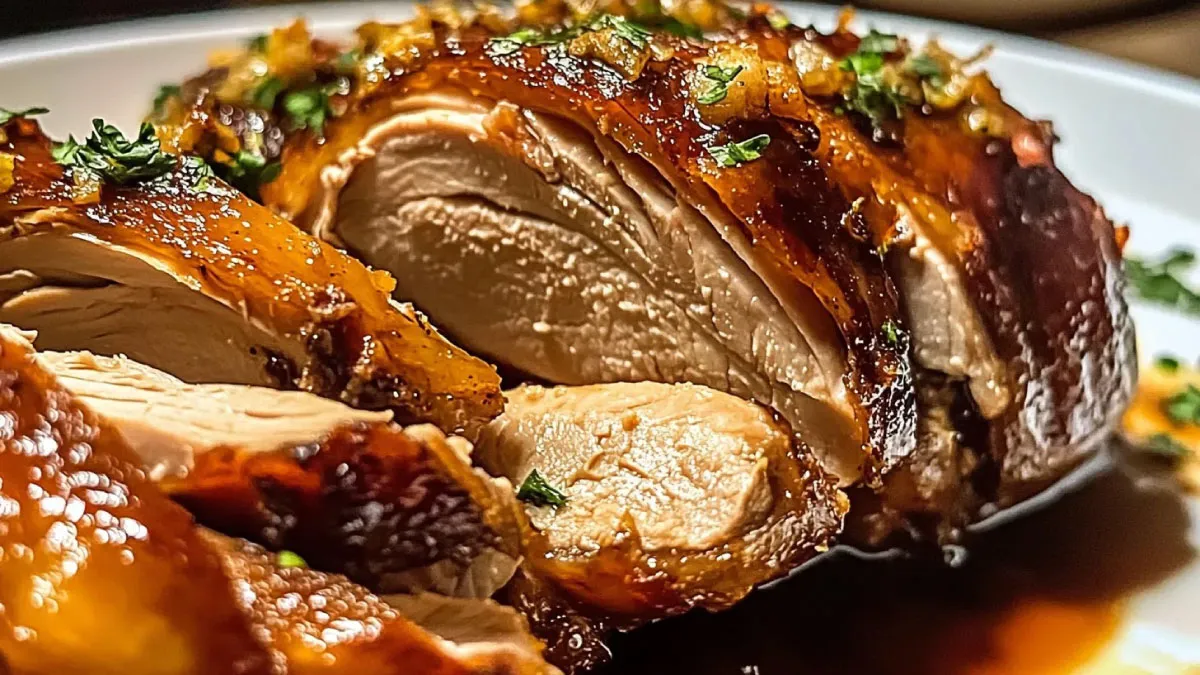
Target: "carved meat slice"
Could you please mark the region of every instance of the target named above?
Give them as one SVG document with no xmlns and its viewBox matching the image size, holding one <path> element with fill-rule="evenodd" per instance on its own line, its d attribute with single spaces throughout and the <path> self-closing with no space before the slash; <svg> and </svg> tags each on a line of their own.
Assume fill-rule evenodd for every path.
<svg viewBox="0 0 1200 675">
<path fill-rule="evenodd" d="M 0 663 L 13 675 L 207 675 L 335 675 L 370 672 L 382 675 L 423 675 L 557 672 L 542 661 L 535 644 L 504 638 L 489 647 L 476 640 L 464 647 L 424 631 L 377 597 L 341 577 L 298 568 L 281 568 L 265 550 L 198 530 L 186 512 L 155 488 L 119 432 L 70 395 L 38 361 L 25 334 L 0 326 L 0 408 L 8 430 L 0 439 L 0 544 L 6 553 L 0 560 Z"/>
<path fill-rule="evenodd" d="M 244 385 L 189 384 L 128 359 L 98 356 L 85 352 L 43 352 L 38 356 L 70 392 L 120 430 L 164 491 L 195 514 L 202 523 L 219 531 L 297 552 L 319 569 L 342 572 L 358 583 L 394 591 L 415 588 L 487 598 L 508 580 L 516 566 L 521 534 L 511 486 L 470 467 L 470 444 L 460 438 L 447 438 L 430 425 L 402 428 L 389 422 L 389 413 L 360 411 L 304 392 L 286 392 Z"/>
<path fill-rule="evenodd" d="M 431 422 L 449 431 L 491 418 L 502 405 L 494 369 L 446 342 L 413 308 L 390 301 L 393 280 L 299 231 L 264 208 L 184 166 L 152 180 L 100 186 L 80 197 L 77 177 L 71 180 L 51 157 L 51 144 L 30 120 L 19 119 L 6 126 L 0 152 L 17 158 L 10 188 L 0 198 L 0 320 L 39 331 L 42 349 L 85 349 L 103 354 L 123 354 L 192 382 L 226 382 L 299 388 L 361 408 L 393 410 L 402 423 Z"/>
<path fill-rule="evenodd" d="M 522 487 L 533 529 L 527 543 L 524 573 L 551 588 L 580 614 L 608 626 L 627 627 L 696 607 L 721 609 L 739 600 L 756 585 L 783 575 L 829 546 L 849 503 L 817 465 L 808 450 L 794 443 L 787 425 L 760 406 L 708 388 L 688 384 L 618 383 L 575 387 L 526 386 L 506 393 L 506 412 L 480 431 L 475 455 L 482 466 Z M 538 621 L 535 626 L 554 649 L 583 639 Z"/>
<path fill-rule="evenodd" d="M 831 35 L 795 26 L 761 4 L 745 15 L 718 3 L 609 3 L 603 15 L 581 2 L 518 3 L 517 20 L 431 5 L 406 24 L 364 24 L 354 46 L 310 40 L 300 24 L 279 31 L 184 86 L 156 117 L 167 144 L 203 154 L 235 173 L 234 153 L 247 150 L 283 167 L 279 177 L 253 185 L 266 203 L 398 278 L 398 288 L 471 348 L 547 381 L 572 384 L 635 380 L 700 383 L 775 407 L 843 484 L 864 483 L 904 529 L 918 531 L 928 523 L 945 539 L 992 506 L 1015 504 L 1062 476 L 1097 447 L 1128 400 L 1135 375 L 1131 325 L 1121 293 L 1120 236 L 1095 202 L 1072 186 L 1052 163 L 1053 132 L 1009 107 L 986 75 L 932 43 L 917 49 L 894 35 L 855 36 L 844 23 Z M 321 91 L 326 105 L 319 126 L 293 111 Z M 938 430 L 944 419 L 954 427 L 953 439 Z"/>
</svg>

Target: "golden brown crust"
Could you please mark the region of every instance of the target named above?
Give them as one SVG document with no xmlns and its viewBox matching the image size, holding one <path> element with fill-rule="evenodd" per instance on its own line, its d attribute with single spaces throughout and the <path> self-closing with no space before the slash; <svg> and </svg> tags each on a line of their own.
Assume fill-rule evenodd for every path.
<svg viewBox="0 0 1200 675">
<path fill-rule="evenodd" d="M 1052 132 L 1006 105 L 991 81 L 932 44 L 924 51 L 944 70 L 941 84 L 899 75 L 912 53 L 903 45 L 882 57 L 896 87 L 910 89 L 895 118 L 880 120 L 846 112 L 854 82 L 844 61 L 865 44 L 843 24 L 830 36 L 777 21 L 772 9 L 758 5 L 744 18 L 716 3 L 685 3 L 707 18 L 640 16 L 638 6 L 616 1 L 601 9 L 659 24 L 641 61 L 576 42 L 569 30 L 562 46 L 538 41 L 570 24 L 577 2 L 524 4 L 518 15 L 542 38 L 500 44 L 519 24 L 470 19 L 429 9 L 403 26 L 370 24 L 359 30 L 363 58 L 348 79 L 348 93 L 331 96 L 332 119 L 319 137 L 310 130 L 287 131 L 281 149 L 283 174 L 263 188 L 264 201 L 285 214 L 302 218 L 313 207 L 320 171 L 360 139 L 367 128 L 393 114 L 389 103 L 408 94 L 448 88 L 563 116 L 649 160 L 692 203 L 729 211 L 754 244 L 756 256 L 817 294 L 842 331 L 851 371 L 847 382 L 878 472 L 896 466 L 916 447 L 916 412 L 909 335 L 893 278 L 904 216 L 919 218 L 924 232 L 952 267 L 1000 365 L 991 387 L 998 393 L 985 419 L 971 416 L 986 429 L 963 429 L 979 441 L 981 483 L 992 486 L 980 500 L 1012 504 L 1060 476 L 1094 448 L 1129 399 L 1135 377 L 1131 323 L 1121 294 L 1120 252 L 1114 228 L 1094 201 L 1073 188 L 1052 163 Z M 184 88 L 188 105 L 166 117 L 164 135 L 182 142 L 213 135 L 222 109 L 242 104 L 219 101 L 211 82 L 202 77 Z M 714 106 L 697 102 L 697 73 L 712 62 L 744 65 L 738 88 Z M 717 167 L 708 148 L 758 134 L 772 138 L 761 159 L 730 168 Z M 709 32 L 702 38 L 670 35 L 669 20 L 691 20 Z M 336 74 L 319 61 L 305 77 L 324 82 Z"/>
<path fill-rule="evenodd" d="M 308 361 L 299 364 L 275 363 L 274 373 L 282 386 L 295 386 L 363 408 L 395 410 L 399 422 L 432 422 L 450 431 L 493 417 L 503 407 L 495 369 L 448 343 L 421 317 L 390 305 L 391 278 L 385 273 L 371 271 L 350 257 L 300 231 L 265 208 L 227 188 L 197 190 L 183 169 L 156 180 L 124 186 L 104 185 L 94 200 L 74 201 L 73 185 L 50 155 L 50 142 L 31 121 L 20 119 L 7 126 L 7 139 L 0 151 L 17 155 L 14 186 L 0 197 L 0 236 L 13 237 L 51 228 L 65 228 L 142 255 L 157 262 L 190 287 L 244 313 L 245 318 L 301 345 Z"/>
<path fill-rule="evenodd" d="M 359 673 L 426 675 L 553 673 L 536 653 L 463 651 L 422 631 L 373 594 L 341 577 L 298 568 L 284 568 L 264 549 L 197 529 L 188 514 L 152 485 L 121 435 L 76 401 L 35 358 L 32 347 L 9 326 L 0 328 L 0 413 L 9 423 L 0 443 L 0 544 L 7 553 L 0 558 L 0 661 L 7 669 L 31 675 L 66 675 L 104 673 L 175 675 L 293 675 Z"/>
<path fill-rule="evenodd" d="M 481 552 L 492 549 L 517 559 L 521 524 L 514 500 L 500 500 L 483 477 L 447 444 L 413 438 L 395 425 L 358 423 L 340 427 L 311 444 L 269 452 L 250 452 L 238 447 L 219 447 L 198 456 L 194 467 L 185 476 L 165 478 L 159 486 L 206 525 L 219 531 L 297 553 L 316 568 L 341 573 L 372 588 L 381 588 L 381 578 L 447 561 L 465 569 Z"/>
</svg>

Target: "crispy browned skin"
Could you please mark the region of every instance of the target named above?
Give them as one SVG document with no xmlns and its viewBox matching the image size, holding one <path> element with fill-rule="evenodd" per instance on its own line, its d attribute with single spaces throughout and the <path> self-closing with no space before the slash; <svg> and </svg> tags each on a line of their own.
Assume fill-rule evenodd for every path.
<svg viewBox="0 0 1200 675">
<path fill-rule="evenodd" d="M 902 464 L 917 444 L 916 404 L 907 330 L 892 278 L 897 260 L 886 254 L 903 212 L 917 216 L 959 275 L 1003 368 L 995 385 L 1010 396 L 1002 410 L 986 420 L 965 396 L 953 417 L 979 459 L 957 463 L 973 466 L 961 504 L 918 507 L 934 514 L 952 511 L 969 520 L 984 503 L 1013 504 L 1054 481 L 1094 449 L 1128 401 L 1136 374 L 1131 323 L 1122 296 L 1119 237 L 1096 203 L 1070 185 L 1052 161 L 1053 134 L 1008 106 L 984 73 L 968 75 L 969 95 L 953 107 L 914 108 L 875 129 L 860 116 L 841 114 L 839 96 L 806 90 L 788 53 L 797 44 L 816 44 L 835 62 L 857 50 L 861 39 L 844 27 L 829 35 L 798 27 L 773 28 L 765 9 L 756 6 L 745 19 L 721 10 L 697 24 L 709 30 L 704 39 L 683 39 L 659 30 L 644 67 L 631 74 L 619 55 L 528 45 L 489 53 L 488 40 L 519 28 L 488 13 L 467 20 L 433 7 L 393 32 L 372 24 L 359 30 L 369 66 L 350 77 L 348 93 L 333 96 L 334 115 L 320 138 L 309 130 L 284 132 L 281 113 L 217 99 L 229 73 L 219 68 L 191 82 L 163 114 L 164 136 L 182 147 L 208 153 L 236 138 L 237 118 L 259 116 L 285 137 L 267 153 L 282 158 L 283 174 L 261 190 L 265 203 L 296 218 L 314 209 L 320 170 L 359 141 L 365 130 L 392 114 L 391 102 L 411 94 L 448 89 L 562 116 L 652 162 L 685 198 L 698 205 L 720 205 L 734 216 L 764 260 L 817 294 L 841 331 L 851 370 L 847 383 L 858 404 L 863 439 L 874 455 L 876 476 Z M 754 46 L 763 66 L 746 97 L 758 99 L 715 121 L 696 103 L 691 83 L 703 64 L 748 44 Z M 747 138 L 762 132 L 772 138 L 761 159 L 734 168 L 717 168 L 704 147 Z M 331 45 L 313 41 L 302 83 L 335 78 Z M 559 29 L 571 3 L 526 3 L 521 17 L 543 21 L 542 33 Z M 615 2 L 605 9 L 637 15 L 637 5 Z M 885 339 L 889 321 L 897 339 Z"/>
<path fill-rule="evenodd" d="M 0 519 L 0 538 L 5 554 L 0 560 L 0 653 L 11 672 L 22 674 L 67 675 L 77 673 L 270 673 L 268 656 L 245 622 L 217 556 L 198 536 L 189 515 L 155 489 L 121 438 L 80 405 L 35 363 L 33 349 L 6 329 L 0 336 L 0 405 L 7 428 L 0 441 L 0 477 L 4 507 Z"/>
<path fill-rule="evenodd" d="M 388 302 L 393 280 L 303 233 L 258 204 L 231 190 L 197 191 L 180 171 L 163 179 L 126 186 L 104 185 L 95 204 L 72 201 L 72 185 L 50 155 L 50 142 L 30 120 L 18 120 L 6 127 L 7 139 L 0 151 L 18 156 L 13 177 L 14 185 L 0 196 L 0 237 L 36 232 L 41 228 L 64 227 L 154 258 L 205 294 L 236 308 L 240 304 L 247 318 L 303 345 L 308 361 L 300 364 L 278 364 L 264 357 L 264 368 L 273 368 L 281 385 L 296 386 L 358 407 L 394 410 L 400 422 L 432 422 L 449 431 L 490 418 L 502 408 L 498 379 L 493 368 L 446 342 L 424 320 L 395 310 Z"/>
<path fill-rule="evenodd" d="M 198 530 L 187 513 L 149 482 L 122 437 L 71 397 L 36 361 L 31 346 L 7 327 L 0 334 L 0 409 L 8 423 L 0 448 L 1 499 L 0 542 L 6 553 L 0 560 L 0 666 L 16 675 L 132 674 L 161 675 L 291 675 L 358 673 L 439 675 L 550 672 L 536 655 L 513 653 L 455 654 L 367 591 L 341 577 L 297 568 L 281 569 L 264 549 Z"/>
<path fill-rule="evenodd" d="M 342 426 L 313 444 L 256 454 L 237 447 L 218 448 L 197 456 L 195 467 L 183 477 L 169 477 L 159 484 L 167 494 L 188 508 L 202 523 L 219 531 L 296 552 L 318 569 L 341 572 L 357 582 L 378 589 L 381 577 L 449 560 L 464 567 L 484 549 L 497 549 L 516 559 L 520 542 L 520 517 L 511 498 L 506 500 L 446 444 L 418 440 L 392 424 L 358 424 Z"/>
</svg>

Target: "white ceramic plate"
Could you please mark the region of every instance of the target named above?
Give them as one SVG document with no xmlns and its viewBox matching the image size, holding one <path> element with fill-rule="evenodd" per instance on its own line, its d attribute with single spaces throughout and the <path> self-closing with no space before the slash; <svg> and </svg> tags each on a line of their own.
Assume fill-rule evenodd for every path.
<svg viewBox="0 0 1200 675">
<path fill-rule="evenodd" d="M 946 46 L 965 54 L 992 42 L 997 48 L 986 65 L 1011 102 L 1031 116 L 1053 119 L 1063 141 L 1057 152 L 1061 167 L 1079 186 L 1100 199 L 1114 219 L 1132 227 L 1131 251 L 1150 255 L 1180 243 L 1200 250 L 1200 82 L 1025 38 L 957 26 L 863 12 L 859 23 L 916 38 L 937 35 Z M 303 14 L 319 34 L 341 36 L 365 19 L 403 18 L 410 11 L 403 2 L 271 7 L 138 22 L 0 42 L 0 106 L 15 109 L 38 104 L 52 109 L 43 121 L 52 135 L 85 134 L 92 117 L 102 117 L 129 130 L 135 128 L 159 84 L 178 80 L 202 68 L 209 50 L 230 45 Z M 1146 673 L 1182 672 L 1181 665 L 1200 665 L 1200 565 L 1194 561 L 1134 596 L 1115 637 L 1084 670 L 1100 672 L 1136 658 Z M 1143 355 L 1169 351 L 1195 363 L 1200 356 L 1200 323 L 1152 307 L 1135 307 Z M 834 20 L 835 9 L 796 4 L 787 6 L 796 21 L 830 28 Z M 1185 546 L 1200 547 L 1200 503 L 1193 499 L 1186 507 L 1192 522 Z"/>
</svg>

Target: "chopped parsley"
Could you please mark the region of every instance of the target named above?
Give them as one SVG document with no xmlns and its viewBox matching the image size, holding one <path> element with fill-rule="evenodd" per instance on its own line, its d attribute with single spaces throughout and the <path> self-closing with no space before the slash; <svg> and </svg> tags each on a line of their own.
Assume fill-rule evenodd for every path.
<svg viewBox="0 0 1200 675">
<path fill-rule="evenodd" d="M 702 39 L 704 36 L 704 31 L 695 25 L 689 24 L 672 17 L 668 17 L 657 24 L 659 28 L 666 32 L 680 37 L 687 38 Z"/>
<path fill-rule="evenodd" d="M 900 335 L 899 333 L 899 329 L 895 323 L 890 319 L 884 321 L 881 327 L 884 337 L 888 343 L 894 346 L 899 344 Z"/>
<path fill-rule="evenodd" d="M 248 102 L 255 107 L 264 110 L 272 110 L 275 106 L 276 100 L 285 88 L 285 83 L 279 78 L 273 76 L 269 76 L 264 78 L 254 87 L 248 92 Z"/>
<path fill-rule="evenodd" d="M 200 192 L 219 192 L 212 183 L 212 180 L 217 177 L 213 170 L 203 158 L 189 155 L 184 157 L 182 161 L 182 166 L 186 175 L 190 177 L 193 187 Z"/>
<path fill-rule="evenodd" d="M 1155 261 L 1147 261 L 1133 257 L 1126 257 L 1126 275 L 1132 290 L 1136 296 L 1148 301 L 1168 306 L 1189 314 L 1200 314 L 1200 293 L 1188 285 L 1181 277 L 1194 265 L 1196 257 L 1193 251 L 1177 248 L 1169 251 L 1162 259 Z"/>
<path fill-rule="evenodd" d="M 330 94 L 337 90 L 328 85 L 314 85 L 304 89 L 287 93 L 283 99 L 283 106 L 288 114 L 290 121 L 294 129 L 309 129 L 319 136 L 323 133 L 325 122 L 333 115 L 330 106 Z"/>
<path fill-rule="evenodd" d="M 559 44 L 570 41 L 586 32 L 611 29 L 617 37 L 624 40 L 639 49 L 645 48 L 653 34 L 651 30 L 642 25 L 620 16 L 609 14 L 602 14 L 585 22 L 548 34 L 529 27 L 519 29 L 509 35 L 488 40 L 487 50 L 488 56 L 497 57 L 510 55 L 527 46 L 542 46 Z M 684 29 L 684 24 L 679 24 L 678 28 Z"/>
<path fill-rule="evenodd" d="M 708 88 L 696 98 L 699 103 L 705 105 L 711 105 L 724 100 L 727 96 L 729 84 L 745 69 L 742 65 L 726 68 L 716 65 L 706 65 L 703 70 L 703 76 L 712 82 Z"/>
<path fill-rule="evenodd" d="M 523 47 L 545 44 L 543 34 L 535 28 L 522 28 L 507 36 L 490 39 L 486 49 L 491 57 L 505 56 L 517 52 Z"/>
<path fill-rule="evenodd" d="M 587 24 L 588 29 L 594 31 L 609 29 L 613 30 L 614 34 L 639 49 L 645 48 L 653 34 L 648 28 L 623 17 L 611 14 L 602 14 Z"/>
<path fill-rule="evenodd" d="M 93 133 L 81 145 L 71 136 L 64 142 L 53 145 L 52 155 L 56 162 L 75 171 L 78 178 L 95 177 L 112 183 L 121 184 L 156 178 L 172 171 L 176 165 L 176 157 L 163 152 L 152 125 L 146 122 L 141 125 L 138 136 L 130 141 L 118 129 L 100 119 L 93 119 Z"/>
<path fill-rule="evenodd" d="M 292 551 L 286 550 L 278 551 L 277 558 L 277 565 L 281 568 L 287 569 L 294 568 L 304 568 L 308 567 L 306 561 L 299 555 Z"/>
<path fill-rule="evenodd" d="M 241 150 L 234 155 L 231 162 L 227 164 L 218 164 L 217 169 L 221 176 L 232 185 L 255 200 L 260 200 L 260 186 L 271 182 L 277 178 L 281 171 L 281 163 L 277 160 L 268 162 L 262 154 L 245 150 Z"/>
<path fill-rule="evenodd" d="M 1190 449 L 1180 443 L 1168 434 L 1158 433 L 1150 437 L 1142 446 L 1143 450 L 1168 461 L 1176 462 L 1186 457 L 1191 453 Z"/>
<path fill-rule="evenodd" d="M 915 55 L 908 59 L 905 66 L 910 72 L 919 78 L 927 80 L 934 86 L 939 86 L 945 80 L 945 74 L 941 65 L 933 58 L 927 54 L 921 54 Z"/>
<path fill-rule="evenodd" d="M 24 110 L 17 111 L 0 108 L 0 126 L 7 124 L 14 119 L 21 118 L 25 118 L 48 113 L 49 109 L 42 107 L 32 107 Z"/>
<path fill-rule="evenodd" d="M 885 77 L 885 53 L 875 51 L 863 51 L 859 51 L 843 59 L 840 65 L 842 70 L 854 73 L 855 80 L 848 90 L 843 93 L 844 104 L 848 109 L 861 114 L 868 118 L 875 127 L 885 120 L 902 116 L 904 105 L 908 102 L 897 89 L 889 84 Z"/>
<path fill-rule="evenodd" d="M 343 75 L 349 75 L 353 73 L 362 57 L 362 51 L 356 48 L 342 53 L 333 61 L 333 67 L 336 72 Z"/>
<path fill-rule="evenodd" d="M 517 492 L 518 499 L 537 506 L 550 506 L 556 508 L 564 506 L 567 502 L 567 497 L 563 492 L 552 486 L 534 468 L 522 483 Z"/>
<path fill-rule="evenodd" d="M 767 23 L 774 29 L 781 31 L 793 25 L 788 16 L 782 12 L 777 10 L 769 12 L 766 16 Z"/>
<path fill-rule="evenodd" d="M 758 159 L 762 156 L 762 151 L 770 144 L 770 137 L 765 134 L 759 134 L 743 141 L 730 143 L 718 146 L 709 146 L 705 149 L 721 167 L 731 168 Z"/>
<path fill-rule="evenodd" d="M 252 52 L 263 53 L 266 51 L 268 40 L 268 34 L 260 34 L 249 39 L 246 43 L 247 48 Z"/>
<path fill-rule="evenodd" d="M 899 38 L 895 35 L 882 33 L 872 28 L 861 40 L 857 51 L 860 53 L 876 53 L 882 55 L 890 54 L 897 51 L 900 45 Z"/>
<path fill-rule="evenodd" d="M 1178 371 L 1181 365 L 1179 360 L 1175 357 L 1167 355 L 1163 355 L 1158 357 L 1155 361 L 1155 366 L 1159 369 L 1171 373 Z"/>
<path fill-rule="evenodd" d="M 1163 401 L 1162 408 L 1165 415 L 1176 425 L 1200 425 L 1200 389 L 1189 383 L 1184 389 Z"/>
<path fill-rule="evenodd" d="M 167 101 L 181 94 L 181 87 L 173 84 L 160 86 L 156 95 L 153 101 L 153 110 L 156 115 L 162 115 Z"/>
</svg>

